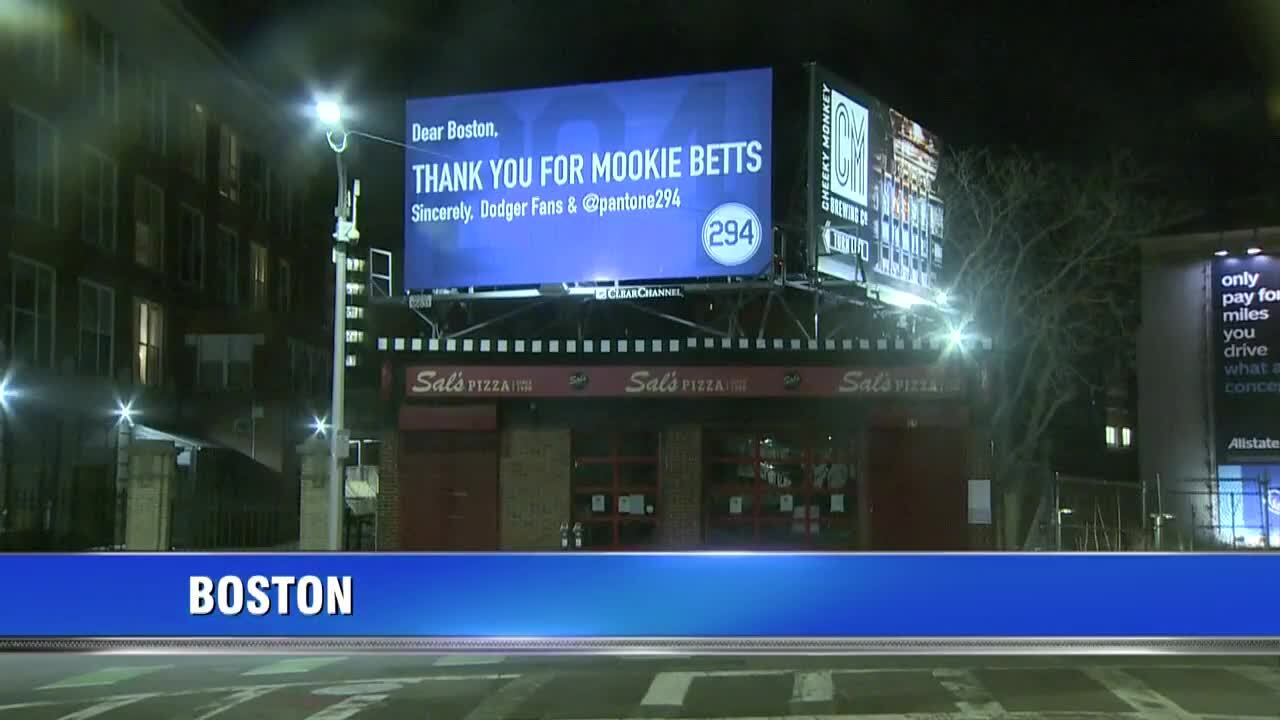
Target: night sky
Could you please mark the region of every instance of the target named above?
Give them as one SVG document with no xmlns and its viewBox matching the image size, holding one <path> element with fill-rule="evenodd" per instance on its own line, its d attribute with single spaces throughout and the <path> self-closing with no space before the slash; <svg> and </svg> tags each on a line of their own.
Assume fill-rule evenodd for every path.
<svg viewBox="0 0 1280 720">
<path fill-rule="evenodd" d="M 186 3 L 264 83 L 280 94 L 304 99 L 309 93 L 336 89 L 365 110 L 361 125 L 398 137 L 403 98 L 618 79 L 755 66 L 793 67 L 814 59 L 903 110 L 953 146 L 1016 145 L 1065 158 L 1102 157 L 1117 151 L 1131 151 L 1169 178 L 1169 190 L 1208 210 L 1227 200 L 1262 194 L 1279 175 L 1276 113 L 1270 112 L 1280 80 L 1278 3 L 1187 0 L 1170 2 L 1036 1 L 791 0 L 772 2 L 753 0 L 272 0 L 255 13 L 248 3 L 190 0 Z"/>
</svg>

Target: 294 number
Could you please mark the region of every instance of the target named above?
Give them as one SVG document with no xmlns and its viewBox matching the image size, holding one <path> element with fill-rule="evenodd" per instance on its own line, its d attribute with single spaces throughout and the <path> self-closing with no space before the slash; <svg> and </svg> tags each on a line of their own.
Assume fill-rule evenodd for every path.
<svg viewBox="0 0 1280 720">
<path fill-rule="evenodd" d="M 755 242 L 758 234 L 755 222 L 749 218 L 741 221 L 730 219 L 728 220 L 712 220 L 708 226 L 708 244 L 713 247 L 726 246 L 734 246 L 741 241 L 749 245 Z"/>
<path fill-rule="evenodd" d="M 701 231 L 701 242 L 705 253 L 713 261 L 721 266 L 732 267 L 741 265 L 752 259 L 763 245 L 768 243 L 769 237 L 762 237 L 762 225 L 757 214 L 748 205 L 730 201 L 715 208 L 705 217 Z"/>
</svg>

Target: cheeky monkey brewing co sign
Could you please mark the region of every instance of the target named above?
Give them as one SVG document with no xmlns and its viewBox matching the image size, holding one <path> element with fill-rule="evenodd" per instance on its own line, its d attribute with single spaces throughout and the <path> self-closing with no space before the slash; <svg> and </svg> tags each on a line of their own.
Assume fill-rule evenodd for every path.
<svg viewBox="0 0 1280 720">
<path fill-rule="evenodd" d="M 408 101 L 406 113 L 405 224 L 405 288 L 431 290 L 589 282 L 648 281 L 760 275 L 772 261 L 771 175 L 772 72 L 765 69 Z"/>
<path fill-rule="evenodd" d="M 785 367 L 621 366 L 582 368 L 563 366 L 420 366 L 407 368 L 405 390 L 407 397 L 578 397 L 837 397 L 950 397 L 962 394 L 966 388 L 963 376 L 932 367 L 862 368 L 832 367 Z"/>
<path fill-rule="evenodd" d="M 944 224 L 943 203 L 938 191 L 941 144 L 938 138 L 915 122 L 815 64 L 811 70 L 812 123 L 809 164 L 809 220 L 815 261 L 822 272 L 867 285 L 887 287 L 927 298 L 933 294 L 941 267 Z"/>
</svg>

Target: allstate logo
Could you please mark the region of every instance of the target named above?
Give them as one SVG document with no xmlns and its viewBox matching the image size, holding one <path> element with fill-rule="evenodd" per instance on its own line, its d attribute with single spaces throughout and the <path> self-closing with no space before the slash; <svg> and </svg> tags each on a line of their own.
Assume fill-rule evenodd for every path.
<svg viewBox="0 0 1280 720">
<path fill-rule="evenodd" d="M 704 250 L 711 259 L 722 266 L 736 266 L 745 263 L 755 256 L 763 243 L 763 229 L 756 213 L 749 207 L 740 203 L 732 202 L 719 205 L 708 214 L 702 226 L 701 239 Z"/>
</svg>

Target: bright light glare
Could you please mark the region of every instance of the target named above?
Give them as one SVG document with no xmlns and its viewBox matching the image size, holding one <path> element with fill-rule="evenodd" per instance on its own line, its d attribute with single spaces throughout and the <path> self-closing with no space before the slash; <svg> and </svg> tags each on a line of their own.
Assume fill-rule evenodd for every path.
<svg viewBox="0 0 1280 720">
<path fill-rule="evenodd" d="M 7 378 L 5 379 L 0 379 L 0 403 L 7 405 L 9 400 L 17 396 L 17 392 L 11 387 Z"/>
<path fill-rule="evenodd" d="M 324 124 L 330 126 L 338 126 L 342 120 L 342 110 L 338 103 L 331 100 L 322 100 L 315 103 L 315 110 L 317 118 Z"/>
<path fill-rule="evenodd" d="M 1256 255 L 1262 252 L 1261 248 L 1255 247 L 1251 247 L 1246 250 L 1247 255 Z"/>
<path fill-rule="evenodd" d="M 325 434 L 329 427 L 327 422 L 327 418 L 314 417 L 310 427 L 313 429 L 316 436 L 321 436 Z"/>
<path fill-rule="evenodd" d="M 959 347 L 964 343 L 965 335 L 962 329 L 954 328 L 950 330 L 948 336 L 949 342 L 952 347 Z"/>
<path fill-rule="evenodd" d="M 133 417 L 135 413 L 131 402 L 118 402 L 118 407 L 115 413 L 118 417 L 120 422 L 127 423 L 131 426 L 133 425 Z"/>
<path fill-rule="evenodd" d="M 1220 257 L 1224 257 L 1229 254 L 1227 250 L 1218 250 L 1214 252 L 1214 256 Z"/>
<path fill-rule="evenodd" d="M 949 303 L 950 299 L 949 294 L 946 290 L 940 290 L 937 294 L 936 301 L 939 306 L 945 306 Z"/>
</svg>

